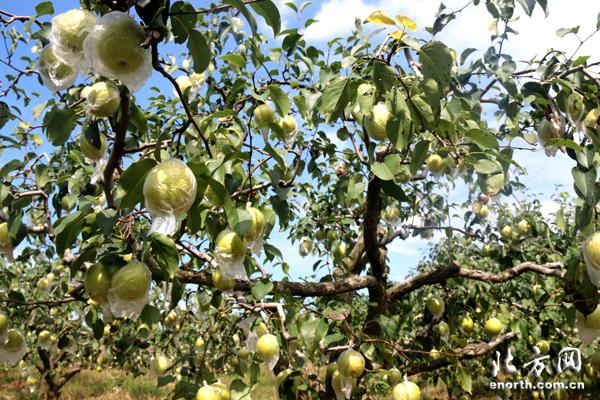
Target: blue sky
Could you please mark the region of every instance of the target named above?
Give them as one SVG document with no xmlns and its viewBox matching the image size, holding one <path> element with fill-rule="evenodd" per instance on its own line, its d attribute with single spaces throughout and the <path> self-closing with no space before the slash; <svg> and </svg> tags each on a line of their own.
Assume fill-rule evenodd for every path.
<svg viewBox="0 0 600 400">
<path fill-rule="evenodd" d="M 392 15 L 403 13 L 415 20 L 423 37 L 428 37 L 423 32 L 424 26 L 431 26 L 439 4 L 439 0 L 406 0 L 401 2 L 356 0 L 324 0 L 315 2 L 306 8 L 304 18 L 314 18 L 319 20 L 305 32 L 307 41 L 325 49 L 327 41 L 336 36 L 348 34 L 352 28 L 356 17 L 365 18 L 374 10 L 381 9 Z M 552 46 L 572 50 L 579 44 L 574 37 L 558 38 L 555 33 L 558 28 L 580 25 L 583 37 L 593 29 L 600 7 L 587 0 L 549 0 L 550 16 L 546 19 L 540 10 L 535 11 L 532 20 L 522 14 L 514 26 L 520 33 L 519 39 L 508 43 L 504 48 L 519 60 L 528 59 Z M 555 185 L 562 185 L 562 189 L 571 191 L 572 181 L 570 172 L 574 162 L 560 152 L 554 160 L 546 157 L 542 151 L 517 153 L 516 159 L 529 173 L 521 179 L 543 204 L 548 213 L 555 211 L 550 198 L 555 192 Z M 484 6 L 467 8 L 457 22 L 452 22 L 440 36 L 449 46 L 455 48 L 459 54 L 464 49 L 471 47 L 482 49 L 489 45 L 491 19 Z M 428 242 L 412 238 L 404 242 L 396 241 L 389 248 L 391 279 L 403 279 L 426 253 Z M 270 242 L 281 250 L 290 266 L 291 275 L 295 278 L 301 278 L 313 273 L 311 267 L 315 259 L 299 257 L 296 244 L 288 243 L 285 233 L 273 235 Z M 156 72 L 135 96 L 143 106 L 143 99 L 154 94 L 148 89 L 154 85 L 167 95 L 173 93 L 170 84 Z M 20 15 L 32 15 L 37 1 L 12 2 L 3 8 Z M 35 78 L 22 79 L 23 86 L 30 91 L 40 91 L 42 98 L 38 101 L 34 101 L 32 107 L 50 97 L 51 93 L 39 85 Z M 284 0 L 276 0 L 282 12 L 284 28 L 297 26 L 298 22 L 292 10 L 282 4 Z M 54 1 L 55 13 L 78 7 L 79 2 L 74 0 Z M 465 185 L 459 185 L 448 195 L 452 201 L 463 202 L 467 193 Z M 599 38 L 595 38 L 580 50 L 580 54 L 595 54 L 595 50 L 600 47 Z M 177 55 L 183 48 L 168 44 L 162 45 L 162 52 L 173 52 Z M 464 0 L 448 0 L 444 3 L 452 10 L 464 5 Z M 0 155 L 0 162 L 4 163 L 15 155 L 11 152 Z M 31 108 L 22 111 L 25 121 L 31 121 Z M 200 7 L 208 5 L 206 1 L 194 1 L 194 5 Z M 3 130 L 8 133 L 15 124 L 8 124 Z M 0 70 L 3 76 L 7 67 L 0 65 Z M 495 124 L 489 112 L 491 125 Z M 41 149 L 49 149 L 46 143 Z M 348 145 L 340 142 L 340 146 Z"/>
</svg>

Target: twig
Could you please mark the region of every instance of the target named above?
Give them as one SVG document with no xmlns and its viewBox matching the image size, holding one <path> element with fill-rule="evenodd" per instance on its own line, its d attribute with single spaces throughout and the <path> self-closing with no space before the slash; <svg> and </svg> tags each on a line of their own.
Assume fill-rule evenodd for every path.
<svg viewBox="0 0 600 400">
<path fill-rule="evenodd" d="M 116 208 L 114 197 L 112 193 L 113 185 L 113 174 L 115 170 L 119 165 L 124 154 L 125 148 L 125 138 L 130 116 L 129 108 L 130 102 L 130 94 L 128 89 L 124 86 L 120 92 L 121 100 L 121 118 L 116 128 L 115 134 L 115 138 L 112 151 L 110 155 L 103 173 L 103 186 L 108 206 L 111 208 Z"/>
<path fill-rule="evenodd" d="M 208 156 L 212 158 L 212 156 L 208 141 L 200 129 L 190 109 L 189 105 L 182 92 L 178 84 L 174 78 L 168 73 L 165 70 L 161 65 L 158 55 L 158 47 L 157 43 L 152 43 L 152 60 L 153 68 L 162 74 L 166 79 L 170 81 L 177 93 L 181 101 L 189 121 L 196 129 L 203 142 L 208 155 Z"/>
</svg>

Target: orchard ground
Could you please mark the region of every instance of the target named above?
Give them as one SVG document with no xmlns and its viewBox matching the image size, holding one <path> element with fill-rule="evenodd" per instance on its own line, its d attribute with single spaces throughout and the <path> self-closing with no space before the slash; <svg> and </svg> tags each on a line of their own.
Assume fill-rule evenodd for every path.
<svg viewBox="0 0 600 400">
<path fill-rule="evenodd" d="M 172 384 L 158 389 L 155 380 L 145 377 L 134 377 L 117 370 L 109 370 L 100 372 L 93 370 L 84 370 L 65 386 L 65 388 L 60 400 L 156 400 L 163 399 L 172 389 Z M 17 371 L 12 370 L 8 372 L 0 372 L 0 400 L 39 400 L 39 394 L 30 394 L 23 378 L 19 379 Z M 261 380 L 259 387 L 248 400 L 278 400 L 277 396 L 273 394 L 273 379 L 265 375 Z M 448 399 L 443 390 L 433 387 L 426 390 L 436 400 L 444 400 Z M 390 400 L 391 396 L 382 394 L 369 396 L 368 399 L 375 400 Z M 482 400 L 493 400 L 494 396 L 477 397 Z"/>
</svg>

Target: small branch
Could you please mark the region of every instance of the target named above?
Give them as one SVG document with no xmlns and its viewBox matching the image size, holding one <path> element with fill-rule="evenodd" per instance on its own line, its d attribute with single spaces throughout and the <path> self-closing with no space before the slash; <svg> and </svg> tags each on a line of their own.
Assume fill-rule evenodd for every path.
<svg viewBox="0 0 600 400">
<path fill-rule="evenodd" d="M 208 9 L 204 9 L 192 11 L 180 11 L 171 13 L 168 15 L 180 15 L 197 14 L 201 14 L 216 13 L 226 11 L 233 7 L 232 5 L 223 5 Z M 266 0 L 247 0 L 242 3 L 247 5 L 249 4 L 261 2 Z"/>
<path fill-rule="evenodd" d="M 404 48 L 403 52 L 411 69 L 417 78 L 419 79 L 423 78 L 423 76 L 421 72 L 419 64 L 416 63 L 413 58 L 409 48 Z"/>
<path fill-rule="evenodd" d="M 158 144 L 158 142 L 152 142 L 148 143 L 145 143 L 141 144 L 137 147 L 125 150 L 123 154 L 131 154 L 141 152 L 148 149 L 155 148 Z M 169 145 L 172 141 L 173 140 L 167 139 L 167 140 L 163 140 L 160 145 L 162 149 Z"/>
<path fill-rule="evenodd" d="M 115 134 L 115 138 L 112 151 L 107 162 L 103 175 L 103 186 L 108 206 L 111 208 L 116 208 L 112 191 L 114 182 L 113 181 L 113 174 L 115 170 L 120 164 L 122 158 L 125 152 L 125 138 L 130 116 L 130 94 L 127 88 L 123 87 L 120 94 L 121 98 L 121 118 L 116 128 Z"/>
<path fill-rule="evenodd" d="M 504 343 L 518 336 L 516 332 L 510 332 L 508 333 L 497 337 L 488 343 L 470 343 L 458 350 L 452 356 L 444 355 L 443 353 L 439 359 L 433 360 L 429 363 L 416 365 L 409 368 L 405 371 L 403 371 L 406 375 L 410 376 L 429 371 L 433 371 L 445 367 L 454 363 L 458 360 L 465 359 L 470 359 L 482 356 L 492 351 Z"/>
<path fill-rule="evenodd" d="M 371 267 L 371 273 L 377 284 L 369 288 L 369 307 L 367 313 L 365 329 L 369 334 L 378 335 L 380 328 L 379 324 L 375 322 L 375 318 L 379 315 L 385 313 L 387 309 L 387 300 L 386 284 L 387 280 L 386 265 L 386 257 L 387 251 L 379 246 L 378 229 L 381 210 L 381 181 L 377 176 L 372 176 L 368 185 L 365 206 L 363 230 L 364 246 L 367 258 Z"/>
<path fill-rule="evenodd" d="M 153 68 L 157 71 L 161 73 L 166 79 L 170 81 L 177 93 L 183 106 L 187 116 L 188 120 L 194 127 L 197 131 L 203 142 L 207 153 L 210 158 L 212 158 L 212 156 L 208 141 L 202 132 L 195 119 L 192 113 L 188 103 L 183 94 L 178 84 L 174 78 L 168 73 L 165 70 L 161 65 L 158 55 L 158 47 L 157 43 L 152 43 L 152 60 Z"/>
<path fill-rule="evenodd" d="M 4 23 L 5 27 L 6 26 L 15 21 L 26 22 L 33 19 L 33 22 L 41 28 L 43 25 L 38 19 L 31 16 L 21 16 L 10 13 L 4 10 L 0 10 L 0 15 L 3 15 L 9 18 L 7 19 L 3 19 L 5 18 L 0 17 L 0 22 Z"/>
<path fill-rule="evenodd" d="M 281 331 L 283 338 L 287 341 L 293 340 L 295 338 L 290 335 L 286 328 L 285 323 L 286 318 L 285 313 L 283 308 L 283 304 L 279 303 L 260 303 L 255 305 L 251 305 L 243 303 L 239 303 L 242 307 L 253 313 L 255 313 L 261 310 L 274 309 L 277 311 L 279 318 Z"/>
<path fill-rule="evenodd" d="M 407 279 L 405 281 L 388 288 L 387 294 L 390 299 L 398 299 L 424 286 L 442 283 L 451 278 L 465 278 L 494 284 L 503 283 L 512 279 L 526 272 L 534 272 L 542 275 L 553 276 L 561 278 L 564 274 L 560 270 L 562 264 L 557 262 L 540 265 L 530 262 L 524 262 L 502 272 L 498 273 L 462 268 L 458 264 L 454 263 L 431 272 L 425 272 Z"/>
</svg>

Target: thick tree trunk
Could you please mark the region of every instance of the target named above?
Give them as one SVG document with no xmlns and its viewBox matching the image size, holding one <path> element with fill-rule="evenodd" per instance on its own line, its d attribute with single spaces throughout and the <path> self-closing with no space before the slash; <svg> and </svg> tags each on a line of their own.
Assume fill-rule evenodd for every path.
<svg viewBox="0 0 600 400">
<path fill-rule="evenodd" d="M 378 315 L 387 314 L 387 288 L 386 251 L 381 248 L 378 236 L 378 231 L 381 208 L 381 180 L 374 175 L 368 185 L 365 211 L 363 235 L 366 254 L 370 265 L 369 274 L 373 276 L 376 280 L 376 284 L 369 288 L 369 301 L 370 303 L 365 324 L 365 332 L 370 335 L 379 336 L 381 332 L 379 324 L 375 321 Z"/>
</svg>

